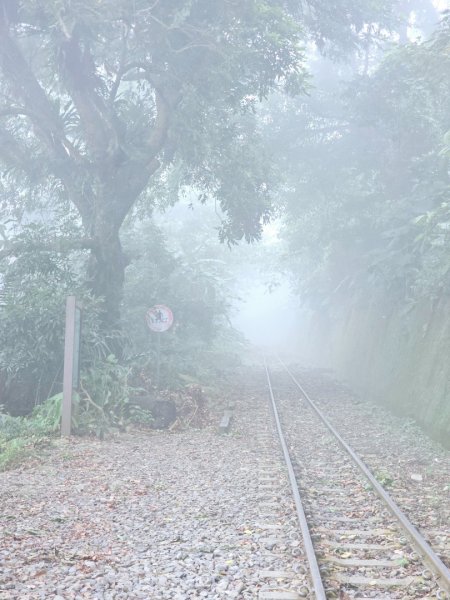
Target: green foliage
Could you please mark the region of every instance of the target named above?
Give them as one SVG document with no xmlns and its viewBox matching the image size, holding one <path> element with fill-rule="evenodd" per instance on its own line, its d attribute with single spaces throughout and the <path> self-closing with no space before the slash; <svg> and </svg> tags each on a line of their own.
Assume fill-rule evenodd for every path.
<svg viewBox="0 0 450 600">
<path fill-rule="evenodd" d="M 62 386 L 63 347 L 65 302 L 66 294 L 75 293 L 84 306 L 81 347 L 82 389 L 74 416 L 75 428 L 81 432 L 92 432 L 102 435 L 109 429 L 115 429 L 130 421 L 148 422 L 151 417 L 134 406 L 132 399 L 139 391 L 130 386 L 130 380 L 136 381 L 135 373 L 141 370 L 145 374 L 145 383 L 147 390 L 155 384 L 156 366 L 156 341 L 145 324 L 145 313 L 152 304 L 164 302 L 171 306 L 176 316 L 176 327 L 165 335 L 162 350 L 161 385 L 182 385 L 184 373 L 207 380 L 214 371 L 214 362 L 236 359 L 240 343 L 228 322 L 231 299 L 229 290 L 230 276 L 224 256 L 230 252 L 216 245 L 213 224 L 202 214 L 188 212 L 194 217 L 187 225 L 179 221 L 175 232 L 176 219 L 170 218 L 170 236 L 179 242 L 169 245 L 161 230 L 148 220 L 130 222 L 124 238 L 126 250 L 133 259 L 127 276 L 123 325 L 128 334 L 126 340 L 119 332 L 103 331 L 101 321 L 101 301 L 93 299 L 80 282 L 84 254 L 72 253 L 70 263 L 66 256 L 55 251 L 47 252 L 44 260 L 37 258 L 32 246 L 15 261 L 4 264 L 4 292 L 0 309 L 0 375 L 4 402 L 13 414 L 27 414 L 37 405 L 36 414 L 45 421 L 53 418 L 52 430 L 59 428 L 58 412 L 45 416 L 52 406 L 47 402 L 39 406 L 50 395 L 56 403 Z M 123 350 L 120 363 L 111 355 L 117 341 Z M 213 212 L 210 218 L 216 222 L 217 216 Z"/>
<path fill-rule="evenodd" d="M 103 360 L 98 360 L 83 373 L 80 395 L 75 395 L 73 410 L 73 427 L 75 432 L 95 435 L 101 438 L 113 430 L 122 429 L 129 423 L 151 425 L 152 415 L 132 402 L 133 398 L 142 391 L 129 385 L 130 368 L 121 366 L 112 354 Z M 0 472 L 27 460 L 34 455 L 41 444 L 47 444 L 50 438 L 60 433 L 62 393 L 58 393 L 36 407 L 28 417 L 14 417 L 0 411 Z"/>
<path fill-rule="evenodd" d="M 148 220 L 133 224 L 124 237 L 126 251 L 134 259 L 128 270 L 125 284 L 124 321 L 131 342 L 130 353 L 140 366 L 135 368 L 143 372 L 150 385 L 155 385 L 157 354 L 157 336 L 150 332 L 145 322 L 146 311 L 154 304 L 167 304 L 172 309 L 175 319 L 174 327 L 161 336 L 161 385 L 175 386 L 183 384 L 183 375 L 190 375 L 206 381 L 212 377 L 216 369 L 215 363 L 236 362 L 243 346 L 242 341 L 229 322 L 233 299 L 233 275 L 232 262 L 237 260 L 236 249 L 231 250 L 216 243 L 213 225 L 220 223 L 217 215 L 206 207 L 198 207 L 193 211 L 185 204 L 170 210 L 167 214 L 158 217 L 158 226 Z"/>
<path fill-rule="evenodd" d="M 33 429 L 47 433 L 54 433 L 59 432 L 60 428 L 62 401 L 62 393 L 58 393 L 48 399 L 40 405 L 36 406 L 29 420 Z"/>
<path fill-rule="evenodd" d="M 50 437 L 59 431 L 62 395 L 58 394 L 37 407 L 29 417 L 13 417 L 0 411 L 0 472 L 16 465 L 33 456 L 39 446 L 47 444 Z"/>
<path fill-rule="evenodd" d="M 65 300 L 67 295 L 75 293 L 85 308 L 85 317 L 82 332 L 82 359 L 85 364 L 97 358 L 106 356 L 111 352 L 109 348 L 113 340 L 111 331 L 107 338 L 102 330 L 102 305 L 100 300 L 93 298 L 82 285 L 77 270 L 83 256 L 72 255 L 71 260 L 57 252 L 47 252 L 44 256 L 35 254 L 32 250 L 24 252 L 17 260 L 3 264 L 3 291 L 0 309 L 0 388 L 4 404 L 15 414 L 26 414 L 36 405 L 61 389 L 64 345 Z"/>
<path fill-rule="evenodd" d="M 450 216 L 448 211 L 449 163 L 445 142 L 450 123 L 447 108 L 450 104 L 450 84 L 444 74 L 450 67 L 447 50 L 450 34 L 448 17 L 429 41 L 400 47 L 390 52 L 372 74 L 356 77 L 345 92 L 337 96 L 337 88 L 323 89 L 305 103 L 294 101 L 280 113 L 276 144 L 283 142 L 287 150 L 288 189 L 284 200 L 289 216 L 284 231 L 284 238 L 288 243 L 289 253 L 285 266 L 291 270 L 299 290 L 312 306 L 333 307 L 343 303 L 363 305 L 377 303 L 380 307 L 413 304 L 423 297 L 437 297 L 450 288 L 450 273 L 447 252 Z"/>
<path fill-rule="evenodd" d="M 392 476 L 388 473 L 384 471 L 377 471 L 376 473 L 375 471 L 375 476 L 379 483 L 385 488 L 388 488 L 393 486 L 394 480 Z"/>
<path fill-rule="evenodd" d="M 68 240 L 92 251 L 86 278 L 95 296 L 105 298 L 105 320 L 114 326 L 118 323 L 126 260 L 120 246 L 119 229 L 141 196 L 150 212 L 155 192 L 171 178 L 175 197 L 188 183 L 221 205 L 224 221 L 220 237 L 229 241 L 259 238 L 262 223 L 270 214 L 272 178 L 270 159 L 251 153 L 256 138 L 253 105 L 275 89 L 304 90 L 304 34 L 285 2 L 189 0 L 155 3 L 149 7 L 145 3 L 108 0 L 93 7 L 89 0 L 65 3 L 63 12 L 59 1 L 51 1 L 42 6 L 11 1 L 14 11 L 0 11 L 0 72 L 3 94 L 0 106 L 0 162 L 8 174 L 4 184 L 4 194 L 13 199 L 16 186 L 23 192 L 14 200 L 19 211 L 31 200 L 30 204 L 56 207 L 59 214 L 68 204 L 78 220 L 78 235 Z M 14 256 L 21 255 L 22 245 L 10 243 L 7 252 Z M 236 184 L 231 184 L 230 173 L 236 174 Z M 54 213 L 46 212 L 48 220 L 55 219 Z"/>
<path fill-rule="evenodd" d="M 0 434 L 0 472 L 4 471 L 14 466 L 27 457 L 29 448 L 30 448 L 29 441 L 20 437 L 3 441 Z"/>
<path fill-rule="evenodd" d="M 4 441 L 9 441 L 15 438 L 21 437 L 27 430 L 27 421 L 22 417 L 13 417 L 7 414 L 0 413 L 0 420 L 1 434 Z"/>
<path fill-rule="evenodd" d="M 74 425 L 77 431 L 81 433 L 95 433 L 98 437 L 102 437 L 109 431 L 113 429 L 123 429 L 130 422 L 142 422 L 147 423 L 151 422 L 151 415 L 147 412 L 140 409 L 132 402 L 141 390 L 129 384 L 131 368 L 119 364 L 117 358 L 113 355 L 109 355 L 103 360 L 97 360 L 90 367 L 85 369 L 81 377 L 80 392 L 75 402 Z"/>
<path fill-rule="evenodd" d="M 286 183 L 281 203 L 287 214 L 281 234 L 287 249 L 281 261 L 282 268 L 291 273 L 296 291 L 311 311 L 310 330 L 304 349 L 310 360 L 331 367 L 368 398 L 414 418 L 447 444 L 449 438 L 448 391 L 448 296 L 450 288 L 449 247 L 450 215 L 449 211 L 450 169 L 448 146 L 450 91 L 449 68 L 450 18 L 448 14 L 427 42 L 391 44 L 378 64 L 368 61 L 345 71 L 320 62 L 316 69 L 320 87 L 306 100 L 278 101 L 273 113 L 277 116 L 267 128 L 270 144 L 282 154 Z M 404 2 L 408 9 L 426 5 L 431 2 Z"/>
<path fill-rule="evenodd" d="M 340 118 L 322 118 L 307 99 L 286 101 L 280 113 L 286 118 L 282 127 L 267 111 L 261 119 L 260 102 L 274 92 L 292 97 L 311 89 L 306 70 L 306 46 L 313 41 L 326 55 L 350 55 L 364 49 L 370 40 L 381 40 L 394 21 L 389 1 L 375 0 L 363 5 L 355 0 L 298 3 L 290 0 L 177 0 L 151 3 L 114 0 L 65 2 L 23 3 L 12 0 L 0 14 L 0 151 L 1 271 L 3 291 L 0 313 L 0 390 L 10 412 L 24 414 L 50 396 L 52 400 L 33 416 L 51 430 L 57 421 L 57 395 L 61 388 L 65 296 L 75 294 L 84 303 L 82 385 L 75 417 L 79 430 L 101 433 L 132 418 L 130 368 L 142 368 L 153 386 L 155 377 L 156 345 L 145 326 L 144 313 L 153 303 L 168 303 L 175 313 L 176 325 L 163 339 L 162 383 L 177 385 L 187 376 L 208 379 L 217 360 L 233 362 L 242 344 L 230 325 L 230 277 L 224 257 L 213 252 L 210 237 L 197 236 L 198 223 L 178 233 L 182 243 L 172 246 L 148 219 L 156 207 L 170 207 L 182 197 L 214 203 L 216 216 L 210 226 L 228 244 L 259 239 L 263 225 L 275 214 L 274 199 L 284 170 L 289 171 L 286 193 L 291 219 L 289 238 L 296 255 L 307 254 L 318 270 L 309 276 L 310 286 L 322 298 L 340 285 L 347 257 L 362 254 L 353 271 L 364 269 L 373 246 L 361 252 L 359 242 L 351 244 L 380 208 L 376 196 L 388 188 L 379 159 L 375 174 L 362 162 L 379 149 L 377 145 L 361 152 L 359 161 L 352 160 L 348 124 L 364 118 L 364 111 L 381 112 L 388 131 L 398 117 L 384 92 L 387 82 L 399 80 L 393 96 L 412 91 L 416 65 L 413 59 L 406 74 L 402 61 L 394 58 L 370 80 L 379 102 L 372 107 L 365 81 L 359 81 L 353 101 L 340 102 Z M 396 135 L 403 135 L 401 148 L 409 146 L 405 130 L 409 110 L 424 139 L 419 166 L 426 168 L 427 152 L 441 128 L 431 117 L 418 124 L 416 106 L 405 105 Z M 426 109 L 433 95 L 423 93 L 428 84 L 445 87 L 442 81 L 425 82 L 414 97 Z M 384 214 L 373 227 L 376 249 L 382 244 Z M 292 189 L 307 197 L 307 207 L 296 207 Z M 266 145 L 267 124 L 276 130 L 276 143 Z M 302 175 L 294 180 L 293 166 L 299 156 Z M 292 152 L 284 162 L 274 160 L 287 149 Z M 426 56 L 439 51 L 440 37 Z M 118 329 L 121 325 L 130 339 L 125 343 Z M 359 215 L 346 218 L 355 204 Z M 302 127 L 292 126 L 292 116 L 301 121 Z M 338 164 L 338 178 L 328 167 Z M 326 108 L 335 102 L 334 89 Z M 335 261 L 336 247 L 343 259 Z M 354 271 L 343 279 L 354 281 Z M 410 191 L 403 191 L 403 206 Z M 329 134 L 316 133 L 324 126 Z M 446 151 L 441 142 L 441 161 Z"/>
<path fill-rule="evenodd" d="M 84 307 L 81 347 L 81 369 L 109 355 L 115 346 L 123 345 L 123 336 L 117 331 L 104 332 L 102 320 L 103 305 L 101 299 L 94 298 L 83 283 L 83 271 L 86 260 L 86 254 L 77 250 L 67 255 L 66 250 L 51 246 L 44 252 L 36 252 L 35 246 L 44 239 L 53 240 L 56 231 L 38 220 L 21 227 L 14 221 L 14 225 L 20 230 L 20 238 L 24 248 L 16 260 L 4 258 L 2 262 L 0 321 L 0 394 L 7 410 L 14 414 L 27 414 L 49 397 L 54 397 L 62 389 L 65 313 L 66 295 L 75 294 Z M 67 222 L 61 231 L 66 231 L 73 226 Z"/>
<path fill-rule="evenodd" d="M 312 43 L 330 55 L 353 53 L 365 45 L 369 26 L 373 40 L 383 36 L 395 18 L 388 0 L 373 0 L 363 5 L 355 0 L 298 3 L 291 0 L 177 0 L 153 3 L 104 0 L 93 5 L 90 0 L 62 3 L 58 0 L 41 3 L 10 1 L 0 13 L 0 73 L 3 95 L 0 104 L 0 162 L 5 173 L 0 193 L 12 202 L 15 213 L 43 206 L 48 220 L 58 224 L 66 208 L 77 218 L 78 233 L 63 239 L 65 250 L 76 244 L 92 253 L 86 278 L 95 296 L 104 298 L 105 320 L 117 326 L 126 260 L 119 241 L 119 229 L 140 198 L 142 209 L 150 213 L 161 190 L 165 191 L 161 202 L 175 201 L 189 185 L 197 190 L 202 200 L 212 199 L 221 209 L 220 239 L 232 244 L 241 239 L 259 240 L 262 224 L 271 217 L 278 179 L 272 156 L 264 150 L 255 113 L 256 105 L 275 91 L 294 95 L 307 91 L 306 46 Z M 21 243 L 8 245 L 9 256 L 21 255 Z"/>
</svg>

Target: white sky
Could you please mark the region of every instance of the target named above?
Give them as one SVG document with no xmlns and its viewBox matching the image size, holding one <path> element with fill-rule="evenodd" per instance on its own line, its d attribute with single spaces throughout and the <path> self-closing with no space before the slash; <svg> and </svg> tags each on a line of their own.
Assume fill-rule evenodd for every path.
<svg viewBox="0 0 450 600">
<path fill-rule="evenodd" d="M 433 4 L 436 8 L 437 9 L 443 11 L 443 10 L 450 9 L 450 0 L 433 0 Z"/>
</svg>

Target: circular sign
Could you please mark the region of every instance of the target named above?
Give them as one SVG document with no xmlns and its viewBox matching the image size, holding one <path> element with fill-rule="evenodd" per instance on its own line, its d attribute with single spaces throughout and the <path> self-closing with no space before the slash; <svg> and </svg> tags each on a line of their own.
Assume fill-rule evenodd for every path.
<svg viewBox="0 0 450 600">
<path fill-rule="evenodd" d="M 174 318 L 171 309 L 164 305 L 155 305 L 147 311 L 146 316 L 147 324 L 151 331 L 158 332 L 164 332 L 168 330 L 172 326 Z"/>
</svg>

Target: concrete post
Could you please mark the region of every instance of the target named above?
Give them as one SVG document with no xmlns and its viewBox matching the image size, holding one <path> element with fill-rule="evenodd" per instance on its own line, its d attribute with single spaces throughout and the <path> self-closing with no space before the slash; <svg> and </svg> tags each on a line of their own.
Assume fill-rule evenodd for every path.
<svg viewBox="0 0 450 600">
<path fill-rule="evenodd" d="M 68 296 L 66 302 L 66 315 L 65 338 L 64 365 L 63 394 L 61 425 L 61 436 L 70 436 L 71 432 L 72 400 L 73 392 L 75 348 L 75 331 L 76 309 L 76 300 L 75 296 Z"/>
</svg>

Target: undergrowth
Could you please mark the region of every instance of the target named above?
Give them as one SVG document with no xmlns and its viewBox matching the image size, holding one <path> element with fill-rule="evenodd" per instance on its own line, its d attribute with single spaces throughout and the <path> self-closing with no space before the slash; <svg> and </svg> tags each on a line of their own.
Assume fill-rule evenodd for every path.
<svg viewBox="0 0 450 600">
<path fill-rule="evenodd" d="M 107 356 L 94 360 L 89 367 L 84 368 L 81 374 L 79 391 L 73 395 L 72 416 L 72 433 L 78 435 L 90 435 L 103 439 L 106 435 L 124 430 L 130 425 L 151 425 L 153 419 L 150 411 L 141 407 L 139 401 L 142 397 L 155 395 L 156 390 L 151 382 L 151 373 L 147 371 L 148 365 L 140 365 L 135 361 L 127 365 L 121 364 L 112 353 Z M 0 409 L 0 471 L 16 467 L 41 454 L 42 446 L 51 443 L 52 438 L 59 436 L 61 419 L 62 393 L 58 393 L 36 407 L 30 415 L 13 417 Z M 208 387 L 201 385 L 201 380 L 191 376 L 179 374 L 178 388 L 187 389 L 201 387 L 212 399 L 221 385 L 214 386 L 214 378 Z M 216 373 L 217 384 L 223 374 Z M 160 391 L 156 394 L 162 398 L 165 394 Z"/>
<path fill-rule="evenodd" d="M 0 412 L 0 472 L 15 466 L 38 454 L 38 449 L 43 443 L 47 444 L 57 432 L 59 428 L 61 405 L 61 400 L 58 396 L 49 399 L 43 404 L 35 409 L 30 417 L 13 417 Z"/>
<path fill-rule="evenodd" d="M 94 435 L 102 439 L 107 433 L 123 430 L 129 423 L 151 425 L 152 417 L 150 412 L 139 407 L 133 400 L 145 391 L 129 384 L 131 368 L 119 364 L 115 356 L 111 354 L 104 359 L 95 361 L 90 368 L 84 370 L 81 377 L 80 390 L 73 398 L 72 415 L 72 433 L 83 435 Z M 40 446 L 59 434 L 61 417 L 62 393 L 58 393 L 36 407 L 28 417 L 14 417 L 2 412 L 0 406 L 0 471 L 16 466 L 32 456 L 37 454 Z"/>
</svg>

